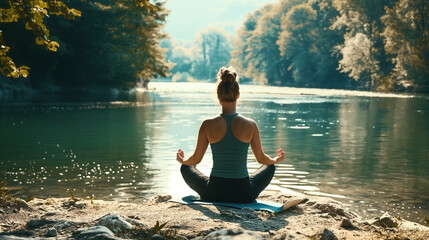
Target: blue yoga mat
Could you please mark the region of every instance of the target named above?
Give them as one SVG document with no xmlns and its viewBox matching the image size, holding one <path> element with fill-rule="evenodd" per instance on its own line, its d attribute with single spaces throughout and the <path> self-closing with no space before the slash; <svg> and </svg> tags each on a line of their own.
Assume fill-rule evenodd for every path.
<svg viewBox="0 0 429 240">
<path fill-rule="evenodd" d="M 245 208 L 250 208 L 254 210 L 261 210 L 271 212 L 277 212 L 275 213 L 282 212 L 284 209 L 284 204 L 273 202 L 268 201 L 256 200 L 254 202 L 250 203 L 238 203 L 218 202 L 214 202 L 204 201 L 200 200 L 197 196 L 196 196 L 191 195 L 180 198 L 173 198 L 168 201 L 175 202 L 187 205 L 197 204 L 198 205 L 211 205 L 231 207 L 240 209 Z"/>
</svg>

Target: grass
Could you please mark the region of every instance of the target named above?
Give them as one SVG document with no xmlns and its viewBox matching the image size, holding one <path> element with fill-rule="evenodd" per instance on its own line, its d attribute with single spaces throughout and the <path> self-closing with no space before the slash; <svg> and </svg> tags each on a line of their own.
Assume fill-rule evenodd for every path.
<svg viewBox="0 0 429 240">
<path fill-rule="evenodd" d="M 121 233 L 121 236 L 130 238 L 135 239 L 150 239 L 153 235 L 157 234 L 163 237 L 163 239 L 170 240 L 177 239 L 177 232 L 174 228 L 167 227 L 167 222 L 161 224 L 158 220 L 155 225 L 151 228 L 140 227 L 136 227 L 130 230 L 125 231 Z"/>
<path fill-rule="evenodd" d="M 86 197 L 86 189 L 83 190 L 81 194 L 81 199 L 76 198 L 72 192 L 68 189 L 67 188 L 67 192 L 70 196 L 71 200 L 72 200 L 74 205 L 77 204 L 75 203 L 81 200 L 84 200 Z M 89 199 L 92 205 L 93 203 L 94 205 L 93 199 L 94 201 L 94 196 L 92 193 L 89 197 Z"/>
<path fill-rule="evenodd" d="M 1 182 L 0 183 L 0 206 L 11 206 L 13 207 L 24 208 L 29 206 L 25 203 L 34 199 L 33 195 L 29 195 L 26 199 L 26 201 L 23 200 L 15 196 L 10 190 L 7 186 L 7 182 L 3 181 Z"/>
</svg>

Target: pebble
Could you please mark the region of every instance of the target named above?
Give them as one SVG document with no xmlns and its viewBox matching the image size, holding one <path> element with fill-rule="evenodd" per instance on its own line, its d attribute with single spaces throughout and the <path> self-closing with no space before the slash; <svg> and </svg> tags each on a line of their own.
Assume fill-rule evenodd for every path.
<svg viewBox="0 0 429 240">
<path fill-rule="evenodd" d="M 124 220 L 123 218 L 117 215 L 108 215 L 106 216 L 105 216 L 98 221 L 96 225 L 100 226 L 104 226 L 108 228 L 113 232 L 115 233 L 119 233 L 124 231 L 127 230 L 132 229 L 132 225 Z"/>
<path fill-rule="evenodd" d="M 79 230 L 73 233 L 73 238 L 77 240 L 81 240 L 100 239 L 105 240 L 116 239 L 112 231 L 106 227 L 104 226 L 95 226 L 83 229 L 79 229 Z"/>
<path fill-rule="evenodd" d="M 27 228 L 29 229 L 33 229 L 38 228 L 47 224 L 56 223 L 56 221 L 49 220 L 45 219 L 31 219 L 26 225 Z"/>
<path fill-rule="evenodd" d="M 375 218 L 370 221 L 371 224 L 376 226 L 380 226 L 384 228 L 391 228 L 396 227 L 398 226 L 398 222 L 397 222 L 395 217 L 390 214 L 389 212 L 385 212 L 382 216 L 381 218 Z"/>
<path fill-rule="evenodd" d="M 142 227 L 146 227 L 148 226 L 144 223 L 136 219 L 130 218 L 125 217 L 124 219 L 128 222 L 134 225 Z"/>
<path fill-rule="evenodd" d="M 59 230 L 60 230 L 70 227 L 74 225 L 76 225 L 76 223 L 71 221 L 64 221 L 62 222 L 61 222 L 55 225 L 55 228 Z"/>
<path fill-rule="evenodd" d="M 340 225 L 340 227 L 347 229 L 352 229 L 356 227 L 351 223 L 351 221 L 349 219 L 343 219 Z"/>
<path fill-rule="evenodd" d="M 157 234 L 155 234 L 149 239 L 154 240 L 164 240 L 164 239 L 161 235 Z"/>
<path fill-rule="evenodd" d="M 256 233 L 242 230 L 243 229 L 237 229 L 225 228 L 227 229 L 222 229 L 211 233 L 207 235 L 204 239 L 207 240 L 224 240 L 222 239 L 235 240 L 243 239 L 250 240 L 263 240 L 262 236 Z"/>
<path fill-rule="evenodd" d="M 338 239 L 333 232 L 325 228 L 320 235 L 320 240 L 338 240 Z"/>
<path fill-rule="evenodd" d="M 46 235 L 48 237 L 56 237 L 57 235 L 57 230 L 54 228 L 49 228 Z"/>
</svg>

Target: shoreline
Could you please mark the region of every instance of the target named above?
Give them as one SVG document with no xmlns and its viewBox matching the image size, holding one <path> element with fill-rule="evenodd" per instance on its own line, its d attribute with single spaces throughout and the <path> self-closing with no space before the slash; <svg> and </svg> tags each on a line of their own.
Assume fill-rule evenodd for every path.
<svg viewBox="0 0 429 240">
<path fill-rule="evenodd" d="M 327 197 L 318 197 L 301 194 L 282 193 L 275 191 L 264 191 L 258 199 L 283 203 L 298 198 L 304 198 L 308 200 L 292 208 L 280 213 L 274 214 L 245 208 L 241 209 L 208 205 L 185 205 L 167 201 L 172 197 L 168 195 L 157 195 L 142 204 L 117 202 L 100 200 L 82 200 L 74 202 L 71 198 L 57 198 L 35 199 L 19 207 L 6 205 L 0 208 L 0 239 L 26 239 L 30 238 L 69 239 L 110 239 L 138 239 L 150 239 L 157 234 L 151 234 L 150 230 L 157 224 L 167 223 L 158 234 L 175 233 L 174 238 L 168 238 L 169 235 L 157 239 L 222 239 L 209 237 L 214 235 L 230 237 L 245 237 L 245 239 L 318 239 L 329 236 L 333 239 L 429 239 L 429 227 L 393 216 L 388 213 L 373 219 L 365 219 L 345 207 L 342 203 Z M 90 237 L 82 233 L 82 229 L 100 228 L 105 226 L 112 230 L 112 236 L 107 232 L 101 233 L 105 238 Z M 123 220 L 125 228 L 118 230 L 101 220 L 107 217 L 116 216 L 114 221 Z"/>
</svg>

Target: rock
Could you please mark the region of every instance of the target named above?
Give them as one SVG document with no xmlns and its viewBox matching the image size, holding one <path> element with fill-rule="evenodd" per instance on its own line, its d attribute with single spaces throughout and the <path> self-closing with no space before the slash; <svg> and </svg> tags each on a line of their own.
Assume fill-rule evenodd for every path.
<svg viewBox="0 0 429 240">
<path fill-rule="evenodd" d="M 49 228 L 47 232 L 46 237 L 56 237 L 57 235 L 57 230 L 54 228 Z"/>
<path fill-rule="evenodd" d="M 321 234 L 318 235 L 320 236 L 319 240 L 338 240 L 338 239 L 335 235 L 334 233 L 329 230 L 325 228 Z"/>
<path fill-rule="evenodd" d="M 123 232 L 123 231 L 132 229 L 132 225 L 124 220 L 123 218 L 117 215 L 109 215 L 105 216 L 98 221 L 96 225 L 100 226 L 104 226 L 110 229 L 112 232 L 117 233 Z"/>
<path fill-rule="evenodd" d="M 157 234 L 155 234 L 149 239 L 154 240 L 164 240 L 164 239 L 161 235 Z"/>
<path fill-rule="evenodd" d="M 340 227 L 347 229 L 352 229 L 356 228 L 349 219 L 343 219 L 340 225 Z"/>
<path fill-rule="evenodd" d="M 234 229 L 229 228 L 225 229 L 222 229 L 211 233 L 207 235 L 204 239 L 207 240 L 223 240 L 221 239 L 236 240 L 242 239 L 251 240 L 263 240 L 262 236 L 253 232 L 248 231 L 244 231 L 241 229 Z"/>
<path fill-rule="evenodd" d="M 34 238 L 22 237 L 10 235 L 0 235 L 0 240 L 43 240 L 43 238 Z"/>
<path fill-rule="evenodd" d="M 32 237 L 34 234 L 34 232 L 26 230 L 18 230 L 14 231 L 6 233 L 0 233 L 0 240 L 13 239 L 31 239 L 31 235 Z"/>
<path fill-rule="evenodd" d="M 82 209 L 87 207 L 87 203 L 84 201 L 78 201 L 73 205 L 77 208 Z"/>
<path fill-rule="evenodd" d="M 354 213 L 350 211 L 345 210 L 341 204 L 337 202 L 333 201 L 330 201 L 326 203 L 321 203 L 317 202 L 313 203 L 314 202 L 306 202 L 307 206 L 313 206 L 313 207 L 322 211 L 326 213 L 334 213 L 338 215 L 346 217 L 352 219 L 357 217 L 358 216 Z"/>
<path fill-rule="evenodd" d="M 379 226 L 385 228 L 393 228 L 398 226 L 398 223 L 395 217 L 393 216 L 388 212 L 387 212 L 383 214 L 381 218 L 375 218 L 370 221 L 371 224 L 377 226 Z"/>
<path fill-rule="evenodd" d="M 82 229 L 80 229 L 73 233 L 72 235 L 75 240 L 116 240 L 119 238 L 116 238 L 111 230 L 104 226 L 93 226 L 93 227 Z"/>
<path fill-rule="evenodd" d="M 71 221 L 62 221 L 58 223 L 54 226 L 57 230 L 60 230 L 71 227 L 72 226 L 76 225 L 76 223 Z"/>
<path fill-rule="evenodd" d="M 153 204 L 162 203 L 160 202 L 165 202 L 171 199 L 173 197 L 170 195 L 158 195 L 151 197 L 147 202 L 147 204 L 151 205 Z"/>
<path fill-rule="evenodd" d="M 48 212 L 44 215 L 47 216 L 52 216 L 56 215 L 56 212 Z"/>
<path fill-rule="evenodd" d="M 57 222 L 55 221 L 44 219 L 32 219 L 26 224 L 26 228 L 29 229 L 33 229 L 38 228 L 45 225 L 55 223 Z"/>
<path fill-rule="evenodd" d="M 125 217 L 124 219 L 128 222 L 136 226 L 143 227 L 147 228 L 147 225 L 144 223 L 138 220 L 130 218 Z"/>
</svg>

